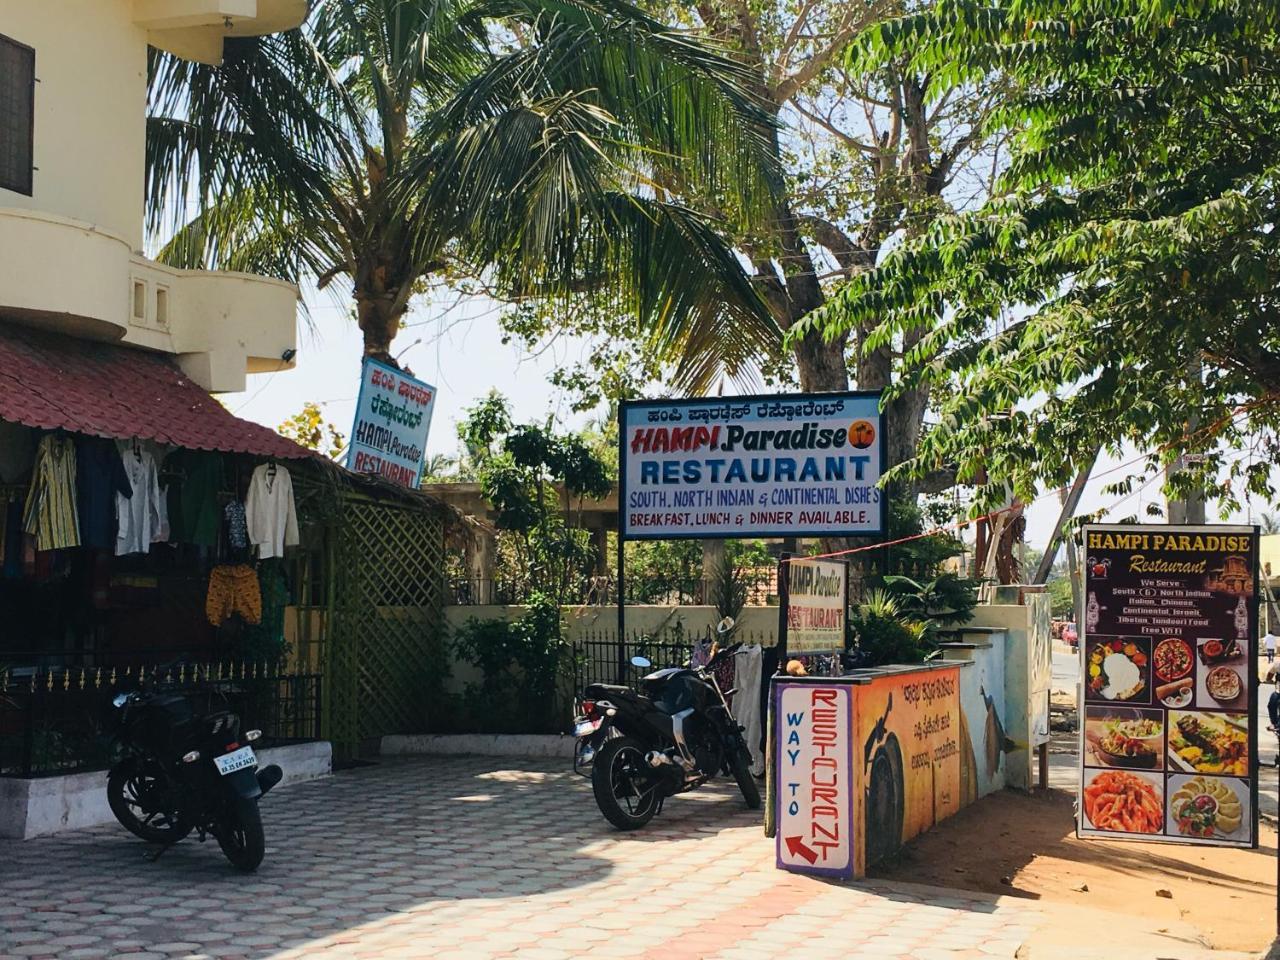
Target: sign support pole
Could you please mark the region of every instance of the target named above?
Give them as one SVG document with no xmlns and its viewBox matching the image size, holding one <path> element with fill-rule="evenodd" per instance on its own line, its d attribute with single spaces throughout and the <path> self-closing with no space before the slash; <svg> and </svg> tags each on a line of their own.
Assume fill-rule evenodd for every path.
<svg viewBox="0 0 1280 960">
<path fill-rule="evenodd" d="M 626 656 L 625 629 L 625 542 L 620 524 L 618 532 L 616 554 L 617 628 L 617 673 L 616 682 L 621 685 L 626 683 L 628 660 Z"/>
</svg>

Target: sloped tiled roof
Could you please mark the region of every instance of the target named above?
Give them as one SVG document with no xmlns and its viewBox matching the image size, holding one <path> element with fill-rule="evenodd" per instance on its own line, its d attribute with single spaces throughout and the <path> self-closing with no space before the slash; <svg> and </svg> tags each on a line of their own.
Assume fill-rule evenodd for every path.
<svg viewBox="0 0 1280 960">
<path fill-rule="evenodd" d="M 284 459 L 313 458 L 313 452 L 263 426 L 236 417 L 201 387 L 189 379 L 171 359 L 159 354 L 112 344 L 78 339 L 22 327 L 0 320 L 0 419 L 45 429 L 59 429 L 117 439 L 138 438 L 181 447 L 256 455 Z"/>
</svg>

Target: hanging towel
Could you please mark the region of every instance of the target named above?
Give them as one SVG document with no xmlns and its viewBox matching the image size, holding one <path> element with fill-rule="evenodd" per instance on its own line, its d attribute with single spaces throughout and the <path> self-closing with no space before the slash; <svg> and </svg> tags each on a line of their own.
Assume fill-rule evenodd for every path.
<svg viewBox="0 0 1280 960">
<path fill-rule="evenodd" d="M 762 720 L 759 698 L 755 694 L 761 684 L 762 648 L 758 645 L 753 644 L 739 649 L 734 656 L 735 669 L 734 687 L 739 693 L 734 698 L 734 717 L 744 729 L 743 736 L 752 756 L 751 773 L 756 776 L 764 774 L 764 754 L 759 747 Z"/>
<path fill-rule="evenodd" d="M 78 546 L 80 542 L 79 523 L 76 499 L 76 455 L 73 441 L 68 437 L 48 433 L 39 441 L 26 507 L 24 530 L 35 538 L 35 550 L 44 551 Z"/>
<path fill-rule="evenodd" d="M 261 464 L 253 471 L 245 507 L 247 527 L 250 541 L 257 547 L 260 559 L 283 556 L 285 547 L 296 545 L 299 541 L 298 529 L 291 477 L 287 469 L 279 464 Z"/>
</svg>

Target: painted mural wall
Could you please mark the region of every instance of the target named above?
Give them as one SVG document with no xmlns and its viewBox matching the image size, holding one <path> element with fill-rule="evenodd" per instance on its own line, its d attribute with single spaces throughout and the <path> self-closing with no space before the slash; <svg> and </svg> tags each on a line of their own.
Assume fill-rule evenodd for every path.
<svg viewBox="0 0 1280 960">
<path fill-rule="evenodd" d="M 901 847 L 906 842 L 959 810 L 963 804 L 961 764 L 963 736 L 959 696 L 961 667 L 956 666 L 878 677 L 855 686 L 854 762 L 860 785 L 854 820 L 862 826 L 863 842 L 857 845 L 858 873 Z"/>
<path fill-rule="evenodd" d="M 1018 747 L 1008 735 L 1006 726 L 1005 665 L 1003 636 L 997 634 L 999 643 L 972 650 L 971 665 L 959 671 L 959 690 L 961 726 L 961 770 L 963 803 L 968 803 L 1006 786 L 1007 755 Z"/>
</svg>

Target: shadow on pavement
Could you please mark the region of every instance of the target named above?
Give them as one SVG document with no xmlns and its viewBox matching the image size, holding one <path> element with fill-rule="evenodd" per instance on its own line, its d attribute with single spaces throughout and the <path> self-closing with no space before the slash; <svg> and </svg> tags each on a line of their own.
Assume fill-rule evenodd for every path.
<svg viewBox="0 0 1280 960">
<path fill-rule="evenodd" d="M 143 858 L 148 847 L 116 825 L 24 841 L 0 841 L 5 868 L 0 876 L 0 956 L 106 956 L 186 943 L 206 954 L 260 958 L 393 915 L 462 900 L 532 896 L 565 891 L 606 877 L 614 868 L 609 861 L 580 849 L 618 834 L 598 815 L 587 783 L 557 765 L 543 764 L 537 769 L 494 770 L 494 766 L 515 766 L 488 758 L 385 763 L 278 790 L 262 803 L 268 851 L 257 874 L 236 874 L 213 842 L 183 841 L 152 863 Z M 662 831 L 688 831 L 699 814 L 694 805 L 670 805 Z"/>
</svg>

